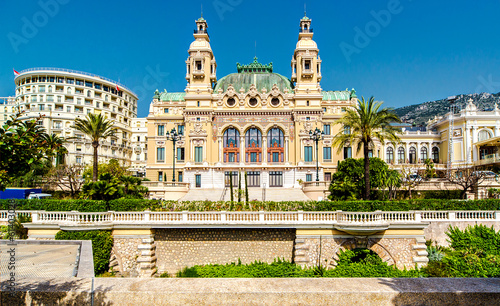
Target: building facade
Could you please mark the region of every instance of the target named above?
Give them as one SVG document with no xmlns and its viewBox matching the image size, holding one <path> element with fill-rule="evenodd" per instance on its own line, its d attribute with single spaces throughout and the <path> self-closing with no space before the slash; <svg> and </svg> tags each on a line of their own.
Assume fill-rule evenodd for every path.
<svg viewBox="0 0 500 306">
<path fill-rule="evenodd" d="M 137 96 L 125 86 L 114 81 L 94 74 L 66 69 L 50 68 L 34 68 L 24 70 L 15 78 L 16 92 L 14 104 L 15 111 L 23 112 L 21 119 L 40 118 L 40 122 L 49 134 L 55 134 L 68 140 L 66 144 L 68 151 L 66 163 L 92 164 L 93 150 L 90 139 L 72 127 L 76 118 L 85 118 L 88 113 L 99 114 L 113 121 L 116 128 L 116 137 L 102 141 L 99 150 L 99 162 L 106 162 L 110 159 L 117 159 L 123 166 L 131 166 L 133 151 L 132 138 L 132 119 L 137 117 Z"/>
<path fill-rule="evenodd" d="M 311 20 L 305 17 L 300 20 L 300 30 L 297 45 L 292 54 L 290 79 L 274 72 L 272 64 L 260 64 L 256 58 L 248 65 L 236 64 L 236 72 L 216 80 L 217 64 L 210 43 L 206 22 L 203 18 L 197 19 L 194 39 L 189 48 L 186 63 L 186 75 L 187 85 L 184 92 L 155 92 L 148 119 L 148 157 L 146 175 L 151 181 L 171 181 L 174 175 L 176 181 L 188 182 L 191 188 L 223 188 L 229 184 L 229 176 L 247 171 L 249 187 L 282 187 L 287 188 L 300 187 L 300 181 L 315 181 L 317 161 L 319 168 L 319 180 L 330 180 L 338 161 L 348 157 L 356 157 L 351 148 L 345 148 L 339 152 L 332 146 L 333 137 L 340 127 L 334 123 L 347 109 L 358 103 L 355 91 L 323 91 L 320 85 L 322 64 L 311 26 Z M 184 135 L 176 144 L 175 150 L 166 135 L 173 129 Z M 317 143 L 308 134 L 317 128 L 324 132 L 324 138 Z M 380 148 L 374 148 L 375 154 L 382 154 Z M 175 174 L 171 172 L 175 157 Z"/>
</svg>

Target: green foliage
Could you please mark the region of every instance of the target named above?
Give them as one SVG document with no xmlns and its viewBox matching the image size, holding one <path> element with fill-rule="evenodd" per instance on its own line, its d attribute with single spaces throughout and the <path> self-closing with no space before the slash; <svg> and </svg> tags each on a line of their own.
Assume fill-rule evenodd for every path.
<svg viewBox="0 0 500 306">
<path fill-rule="evenodd" d="M 28 229 L 24 228 L 23 223 L 32 221 L 28 218 L 20 216 L 19 218 L 15 218 L 13 223 L 13 227 L 14 239 L 27 239 L 28 237 Z M 10 239 L 11 237 L 11 232 L 8 224 L 4 226 L 1 226 L 0 233 L 0 239 Z"/>
<path fill-rule="evenodd" d="M 425 159 L 424 163 L 426 167 L 425 172 L 425 178 L 428 179 L 437 177 L 436 170 L 435 170 L 433 161 L 429 158 Z"/>
<path fill-rule="evenodd" d="M 99 175 L 105 174 L 109 174 L 115 177 L 120 177 L 129 174 L 129 173 L 126 167 L 121 167 L 117 159 L 111 159 L 106 163 L 99 163 L 98 166 L 98 171 Z M 93 168 L 89 165 L 84 170 L 82 175 L 86 182 L 88 182 L 92 181 L 92 174 Z"/>
<path fill-rule="evenodd" d="M 41 125 L 36 122 L 41 118 L 22 121 L 19 118 L 22 113 L 18 113 L 4 123 L 0 128 L 0 190 L 3 190 L 17 178 L 29 175 L 21 180 L 27 184 L 32 184 L 36 176 L 44 172 L 44 161 L 54 156 L 55 152 L 59 152 L 61 147 L 48 142 L 49 136 Z"/>
<path fill-rule="evenodd" d="M 90 181 L 84 184 L 82 188 L 82 197 L 97 200 L 103 200 L 107 202 L 111 200 L 124 197 L 127 198 L 135 198 L 142 199 L 147 195 L 148 191 L 147 187 L 141 186 L 142 180 L 139 178 L 123 175 L 119 177 L 114 176 L 112 173 L 101 173 L 98 181 Z"/>
<path fill-rule="evenodd" d="M 376 139 L 383 143 L 387 140 L 394 144 L 399 141 L 398 130 L 392 123 L 401 121 L 398 116 L 394 114 L 390 108 L 382 108 L 382 102 L 376 102 L 373 97 L 366 101 L 363 96 L 355 107 L 347 109 L 345 115 L 336 122 L 343 126 L 334 137 L 333 146 L 337 148 L 339 153 L 346 146 L 356 147 L 356 151 L 360 152 L 362 148 L 364 161 L 363 166 L 364 179 L 363 192 L 362 194 L 364 199 L 370 199 L 370 192 L 372 187 L 370 177 L 373 175 L 369 160 L 369 146 L 374 147 L 374 140 Z"/>
<path fill-rule="evenodd" d="M 362 193 L 365 188 L 364 169 L 364 158 L 358 159 L 348 158 L 339 163 L 337 172 L 333 174 L 331 184 L 329 188 L 331 195 L 328 197 L 333 200 L 353 200 L 362 198 Z M 394 177 L 393 171 L 389 169 L 386 163 L 382 160 L 378 158 L 370 158 L 369 161 L 370 168 L 369 172 L 370 186 L 372 188 L 386 188 L 387 177 L 393 175 Z"/>
<path fill-rule="evenodd" d="M 455 227 L 450 227 L 447 233 L 450 239 L 450 249 L 445 250 L 446 255 L 439 261 L 430 261 L 427 267 L 423 269 L 425 275 L 433 277 L 500 277 L 500 232 L 496 232 L 493 227 L 489 228 L 483 225 L 476 225 L 473 227 L 469 227 L 462 231 Z"/>
<path fill-rule="evenodd" d="M 429 261 L 441 261 L 445 255 L 445 254 L 440 251 L 436 246 L 429 246 L 427 247 L 428 257 Z"/>
<path fill-rule="evenodd" d="M 73 128 L 83 133 L 88 136 L 91 140 L 93 148 L 93 173 L 92 177 L 93 181 L 97 181 L 98 177 L 98 151 L 99 143 L 101 139 L 105 139 L 109 137 L 114 137 L 116 130 L 114 126 L 114 122 L 105 118 L 102 114 L 96 114 L 88 113 L 85 119 L 77 118 L 75 120 Z"/>
<path fill-rule="evenodd" d="M 94 263 L 94 271 L 95 275 L 99 275 L 108 271 L 109 267 L 109 262 L 110 258 L 111 250 L 113 246 L 113 238 L 110 231 L 103 231 L 96 230 L 92 231 L 60 231 L 56 234 L 55 239 L 58 240 L 92 240 L 92 247 Z"/>
<path fill-rule="evenodd" d="M 170 278 L 170 276 L 168 272 L 164 272 L 158 276 L 161 278 Z"/>
<path fill-rule="evenodd" d="M 118 199 L 109 201 L 107 205 L 105 201 L 99 200 L 89 200 L 75 199 L 67 200 L 47 199 L 41 200 L 34 199 L 30 200 L 16 200 L 16 210 L 34 210 L 57 211 L 71 211 L 73 210 L 83 212 L 102 212 L 110 210 L 117 211 L 143 211 L 147 209 L 158 211 L 162 209 L 162 203 L 155 200 L 133 199 Z M 0 210 L 9 210 L 9 200 L 2 200 L 0 202 Z"/>
<path fill-rule="evenodd" d="M 294 201 L 275 202 L 269 201 L 264 202 L 256 201 L 236 203 L 221 201 L 167 201 L 140 199 L 128 199 L 123 198 L 109 201 L 109 210 L 118 211 L 142 211 L 148 209 L 154 211 L 241 211 L 296 211 L 300 210 L 307 211 L 334 211 L 339 210 L 346 211 L 367 212 L 379 210 L 386 211 L 436 210 L 500 210 L 500 200 L 495 199 L 473 200 L 467 201 L 439 199 L 418 199 L 395 201 Z M 43 200 L 16 200 L 16 209 L 22 210 L 70 211 L 75 210 L 83 212 L 90 212 L 107 211 L 108 208 L 105 201 L 97 200 L 67 200 L 45 199 Z M 1 199 L 0 204 L 0 210 L 9 210 L 9 200 Z"/>
<path fill-rule="evenodd" d="M 241 262 L 222 265 L 199 265 L 185 268 L 177 273 L 177 277 L 191 277 L 212 278 L 216 277 L 233 278 L 269 278 L 298 277 L 420 277 L 419 270 L 399 270 L 393 266 L 389 266 L 380 259 L 376 254 L 369 250 L 363 249 L 348 250 L 339 254 L 339 258 L 338 265 L 333 269 L 327 269 L 320 267 L 303 268 L 296 264 L 284 260 L 278 259 L 269 264 L 258 261 L 248 264 L 242 266 Z"/>
</svg>

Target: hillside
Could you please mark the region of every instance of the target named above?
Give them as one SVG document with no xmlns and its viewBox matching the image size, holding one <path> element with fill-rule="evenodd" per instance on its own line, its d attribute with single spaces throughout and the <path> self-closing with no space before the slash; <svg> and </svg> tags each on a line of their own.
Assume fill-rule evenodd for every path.
<svg viewBox="0 0 500 306">
<path fill-rule="evenodd" d="M 405 122 L 410 123 L 414 123 L 417 125 L 425 125 L 427 121 L 435 116 L 442 116 L 448 112 L 449 112 L 449 105 L 447 98 L 439 100 L 426 102 L 419 104 L 407 106 L 395 109 L 395 113 Z M 476 105 L 479 110 L 484 110 L 493 109 L 495 104 L 496 103 L 500 104 L 500 93 L 493 94 L 487 93 L 477 93 L 473 94 L 467 94 L 457 95 L 456 106 L 460 109 L 465 108 L 466 104 L 469 99 L 472 99 L 474 104 Z"/>
</svg>

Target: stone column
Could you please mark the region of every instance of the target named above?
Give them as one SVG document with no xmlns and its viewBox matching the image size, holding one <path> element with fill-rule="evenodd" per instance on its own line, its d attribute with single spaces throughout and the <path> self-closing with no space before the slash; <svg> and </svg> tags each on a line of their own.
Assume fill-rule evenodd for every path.
<svg viewBox="0 0 500 306">
<path fill-rule="evenodd" d="M 267 163 L 267 136 L 262 136 L 262 163 Z"/>
<path fill-rule="evenodd" d="M 472 127 L 472 143 L 471 147 L 472 149 L 473 161 L 477 161 L 479 158 L 478 159 L 478 154 L 477 149 L 474 144 L 475 143 L 477 142 L 477 136 L 478 138 L 477 131 L 477 127 L 473 126 L 475 127 Z"/>
<path fill-rule="evenodd" d="M 246 162 L 245 149 L 245 137 L 240 135 L 240 163 L 244 163 Z"/>
<path fill-rule="evenodd" d="M 467 164 L 470 164 L 471 162 L 471 153 L 472 147 L 470 141 L 470 128 L 466 126 L 465 129 L 465 144 L 466 160 Z"/>
<path fill-rule="evenodd" d="M 284 138 L 284 162 L 288 162 L 289 160 L 288 161 L 289 154 L 288 149 L 289 151 L 289 138 L 290 137 L 286 136 Z"/>
<path fill-rule="evenodd" d="M 219 157 L 219 162 L 222 163 L 223 161 L 223 143 L 222 136 L 219 136 L 218 139 Z"/>
</svg>

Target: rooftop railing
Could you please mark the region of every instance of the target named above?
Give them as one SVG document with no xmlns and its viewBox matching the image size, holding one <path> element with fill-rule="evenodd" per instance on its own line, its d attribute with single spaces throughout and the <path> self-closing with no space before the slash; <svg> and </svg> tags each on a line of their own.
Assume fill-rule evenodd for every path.
<svg viewBox="0 0 500 306">
<path fill-rule="evenodd" d="M 30 68 L 20 71 L 20 75 L 18 77 L 23 76 L 21 75 L 28 72 L 45 71 L 63 72 L 83 75 L 97 78 L 119 85 L 120 88 L 123 88 L 132 93 L 135 95 L 137 95 L 134 93 L 124 85 L 118 82 L 108 78 L 99 75 L 81 71 L 69 69 L 62 68 L 46 67 L 33 67 L 35 68 Z"/>
</svg>

